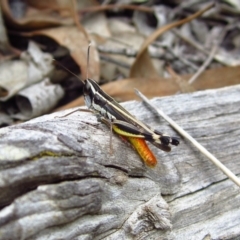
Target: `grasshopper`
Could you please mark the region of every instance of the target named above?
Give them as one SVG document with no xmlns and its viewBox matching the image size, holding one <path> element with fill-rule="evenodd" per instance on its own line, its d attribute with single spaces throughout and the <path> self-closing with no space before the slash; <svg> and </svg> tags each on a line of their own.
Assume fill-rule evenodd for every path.
<svg viewBox="0 0 240 240">
<path fill-rule="evenodd" d="M 157 162 L 155 157 L 151 151 L 148 147 L 145 141 L 147 141 L 151 143 L 158 148 L 162 150 L 167 152 L 171 151 L 170 145 L 175 145 L 176 147 L 179 143 L 179 138 L 170 136 L 153 129 L 146 124 L 138 120 L 130 113 L 124 108 L 113 98 L 103 91 L 97 83 L 92 79 L 88 78 L 88 72 L 87 74 L 87 78 L 83 81 L 80 79 L 83 83 L 83 91 L 84 99 L 85 103 L 89 110 L 96 114 L 100 121 L 104 123 L 108 126 L 116 133 L 126 139 L 132 144 L 148 167 L 155 167 Z M 90 45 L 89 43 L 87 55 L 88 53 L 87 68 L 89 64 L 89 59 Z M 72 114 L 72 112 L 66 115 Z M 110 142 L 111 145 L 111 139 Z"/>
</svg>

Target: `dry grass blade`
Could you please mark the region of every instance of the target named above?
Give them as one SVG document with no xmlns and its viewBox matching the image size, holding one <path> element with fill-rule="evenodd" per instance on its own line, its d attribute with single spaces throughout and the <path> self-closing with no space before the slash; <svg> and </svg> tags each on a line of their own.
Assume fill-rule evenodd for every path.
<svg viewBox="0 0 240 240">
<path fill-rule="evenodd" d="M 199 149 L 200 153 L 201 152 L 211 160 L 219 169 L 231 179 L 234 183 L 240 187 L 240 179 L 233 173 L 227 168 L 214 156 L 206 149 L 200 144 L 191 136 L 169 117 L 163 112 L 159 109 L 153 106 L 149 100 L 140 92 L 136 89 L 135 90 L 136 92 L 139 97 L 152 109 L 159 115 L 165 119 L 174 129 L 191 142 L 195 147 Z"/>
</svg>

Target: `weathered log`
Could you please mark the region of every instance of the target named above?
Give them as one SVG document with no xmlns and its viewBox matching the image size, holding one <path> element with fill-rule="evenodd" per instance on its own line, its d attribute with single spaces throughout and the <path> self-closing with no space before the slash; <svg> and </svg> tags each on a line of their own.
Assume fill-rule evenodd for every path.
<svg viewBox="0 0 240 240">
<path fill-rule="evenodd" d="M 70 111 L 66 111 L 43 116 L 24 123 L 0 129 L 0 239 L 55 239 L 238 239 L 240 235 L 240 192 L 238 187 L 231 181 L 188 142 L 183 139 L 178 147 L 174 147 L 170 153 L 166 153 L 154 147 L 150 147 L 158 158 L 158 166 L 153 169 L 146 167 L 131 146 L 114 134 L 112 143 L 115 154 L 110 154 L 109 144 L 110 132 L 106 126 L 98 121 L 92 113 L 78 112 L 63 118 L 58 118 Z M 240 137 L 240 85 L 231 87 L 155 99 L 151 102 L 160 108 L 195 138 L 236 174 L 240 175 Z M 134 101 L 122 104 L 139 119 L 164 132 L 177 135 L 164 121 L 156 116 L 145 107 L 143 103 Z"/>
</svg>

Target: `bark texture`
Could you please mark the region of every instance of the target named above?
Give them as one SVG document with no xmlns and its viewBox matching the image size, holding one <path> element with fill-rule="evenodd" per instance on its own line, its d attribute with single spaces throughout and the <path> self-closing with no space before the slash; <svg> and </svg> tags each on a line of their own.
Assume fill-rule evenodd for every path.
<svg viewBox="0 0 240 240">
<path fill-rule="evenodd" d="M 63 118 L 59 118 L 70 111 L 66 111 L 43 116 L 22 124 L 0 129 L 0 240 L 29 239 L 43 240 L 68 239 L 221 239 L 240 239 L 240 189 L 188 142 L 183 139 L 178 147 L 174 147 L 170 153 L 166 153 L 154 147 L 150 147 L 158 158 L 158 166 L 153 169 L 146 167 L 131 146 L 114 134 L 112 142 L 114 153 L 110 154 L 109 144 L 110 132 L 106 126 L 98 121 L 92 113 L 78 112 Z M 236 174 L 240 175 L 240 85 L 232 87 L 153 99 L 152 103 L 160 108 L 195 138 Z M 173 135 L 178 135 L 164 121 L 156 116 L 145 107 L 143 103 L 134 101 L 123 104 L 134 116 L 161 131 Z"/>
</svg>

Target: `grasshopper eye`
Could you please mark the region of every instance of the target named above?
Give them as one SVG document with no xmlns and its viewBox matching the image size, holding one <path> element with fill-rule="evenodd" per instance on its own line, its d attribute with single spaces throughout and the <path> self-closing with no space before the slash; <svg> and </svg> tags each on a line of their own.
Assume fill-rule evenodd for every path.
<svg viewBox="0 0 240 240">
<path fill-rule="evenodd" d="M 83 91 L 85 96 L 88 95 L 89 95 L 89 96 L 92 100 L 96 92 L 94 88 L 91 83 L 87 80 L 86 81 L 86 82 L 84 86 Z"/>
<path fill-rule="evenodd" d="M 94 97 L 94 103 L 98 105 L 101 105 L 101 99 L 99 95 L 97 93 Z"/>
<path fill-rule="evenodd" d="M 94 97 L 94 104 L 100 106 L 100 108 L 104 106 L 106 104 L 106 100 L 105 99 L 101 97 L 101 94 L 100 96 L 97 92 Z"/>
</svg>

